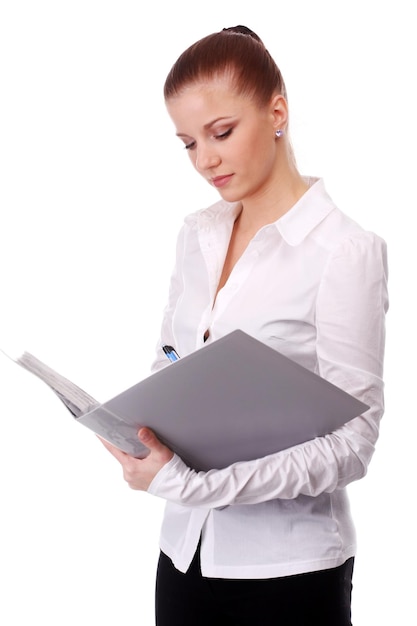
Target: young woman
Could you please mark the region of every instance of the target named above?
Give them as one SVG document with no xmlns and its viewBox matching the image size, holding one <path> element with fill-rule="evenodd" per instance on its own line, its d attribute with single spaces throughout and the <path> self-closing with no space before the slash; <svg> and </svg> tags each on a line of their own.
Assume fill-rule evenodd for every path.
<svg viewBox="0 0 417 626">
<path fill-rule="evenodd" d="M 156 612 L 158 626 L 240 625 L 347 626 L 351 623 L 351 583 L 356 541 L 345 486 L 363 476 L 373 453 L 383 409 L 384 314 L 387 308 L 385 241 L 364 230 L 335 206 L 320 179 L 302 176 L 297 169 L 288 137 L 288 109 L 285 88 L 279 69 L 256 34 L 242 26 L 217 32 L 195 43 L 180 56 L 166 79 L 165 94 L 166 106 L 194 167 L 222 196 L 218 203 L 187 217 L 178 238 L 177 257 L 158 345 L 173 344 L 182 357 L 238 328 L 254 336 L 365 402 L 371 408 L 333 433 L 255 461 L 239 463 L 225 469 L 206 472 L 195 472 L 145 428 L 138 435 L 151 451 L 145 460 L 134 459 L 105 443 L 123 467 L 125 479 L 133 489 L 145 490 L 168 501 L 161 534 L 161 554 L 157 576 Z M 169 364 L 160 347 L 152 369 L 156 370 Z"/>
</svg>

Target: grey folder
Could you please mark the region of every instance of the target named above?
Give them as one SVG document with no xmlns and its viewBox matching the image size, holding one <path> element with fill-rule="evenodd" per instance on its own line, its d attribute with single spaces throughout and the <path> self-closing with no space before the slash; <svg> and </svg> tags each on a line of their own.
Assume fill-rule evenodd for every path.
<svg viewBox="0 0 417 626">
<path fill-rule="evenodd" d="M 146 456 L 148 450 L 138 441 L 137 432 L 140 426 L 148 426 L 191 467 L 198 470 L 219 469 L 235 462 L 259 458 L 306 441 L 329 433 L 370 408 L 330 383 L 240 330 L 236 330 L 222 338 L 171 364 L 77 419 L 81 423 L 121 449 L 136 457 Z"/>
</svg>

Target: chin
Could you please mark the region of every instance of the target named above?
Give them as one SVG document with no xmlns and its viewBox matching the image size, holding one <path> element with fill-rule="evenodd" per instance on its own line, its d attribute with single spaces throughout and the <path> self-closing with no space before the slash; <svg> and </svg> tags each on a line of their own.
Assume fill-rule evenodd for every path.
<svg viewBox="0 0 417 626">
<path fill-rule="evenodd" d="M 232 203 L 241 201 L 242 199 L 242 194 L 240 194 L 236 191 L 225 189 L 217 189 L 218 192 L 220 196 L 224 201 Z"/>
</svg>

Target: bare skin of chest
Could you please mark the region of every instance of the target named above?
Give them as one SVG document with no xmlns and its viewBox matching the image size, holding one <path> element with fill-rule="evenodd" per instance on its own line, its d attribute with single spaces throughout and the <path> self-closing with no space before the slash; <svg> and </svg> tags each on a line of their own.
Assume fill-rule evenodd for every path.
<svg viewBox="0 0 417 626">
<path fill-rule="evenodd" d="M 235 265 L 244 252 L 255 233 L 251 231 L 242 231 L 239 219 L 237 219 L 234 226 L 230 241 L 222 272 L 218 286 L 216 296 L 219 291 L 226 283 Z"/>
</svg>

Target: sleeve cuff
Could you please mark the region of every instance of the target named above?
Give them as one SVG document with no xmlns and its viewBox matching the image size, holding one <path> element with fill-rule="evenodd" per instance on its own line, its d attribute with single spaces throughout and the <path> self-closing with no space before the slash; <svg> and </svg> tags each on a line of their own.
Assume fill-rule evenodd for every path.
<svg viewBox="0 0 417 626">
<path fill-rule="evenodd" d="M 186 466 L 185 465 L 181 458 L 175 453 L 171 460 L 163 466 L 155 476 L 149 486 L 147 492 L 153 495 L 163 497 L 159 492 L 160 485 L 161 487 L 166 479 L 170 476 L 172 472 L 178 473 L 181 468 Z"/>
</svg>

